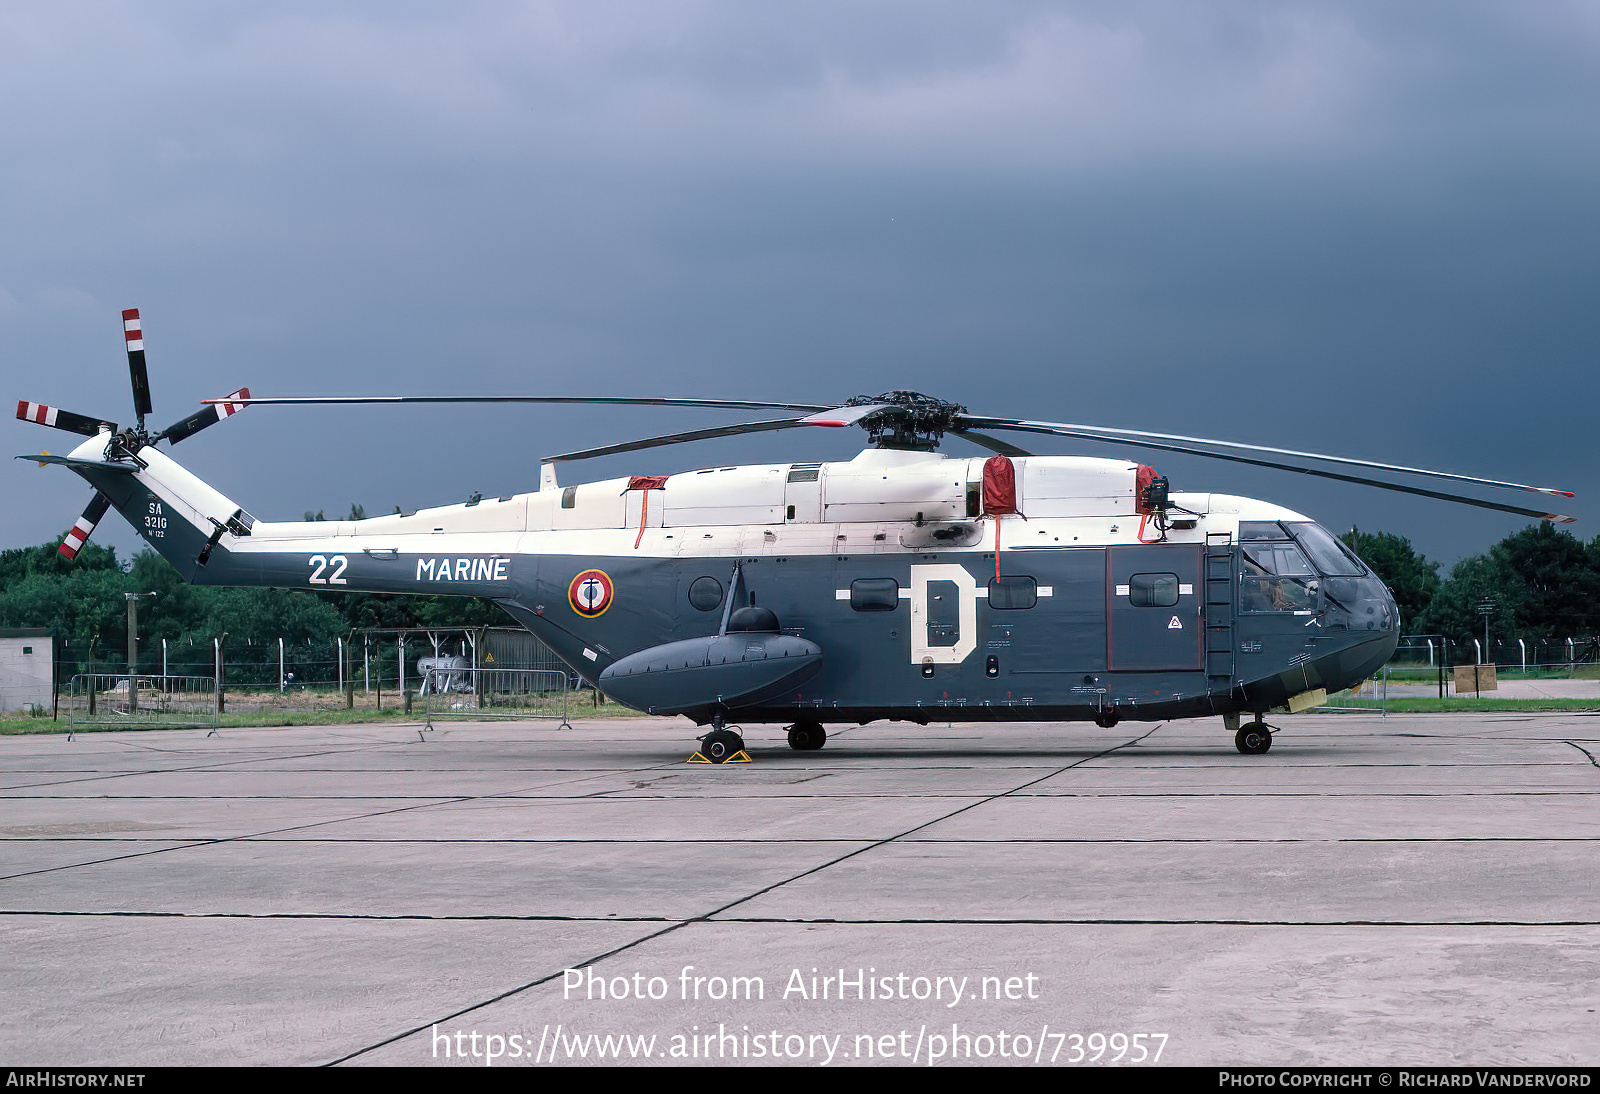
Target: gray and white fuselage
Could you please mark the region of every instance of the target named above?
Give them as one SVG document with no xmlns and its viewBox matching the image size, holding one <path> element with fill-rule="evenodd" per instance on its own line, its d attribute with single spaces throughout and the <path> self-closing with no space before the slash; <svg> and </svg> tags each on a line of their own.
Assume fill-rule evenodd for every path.
<svg viewBox="0 0 1600 1094">
<path fill-rule="evenodd" d="M 494 600 L 584 679 L 633 705 L 708 722 L 723 715 L 742 722 L 818 722 L 1166 718 L 1265 711 L 1306 694 L 1352 686 L 1387 661 L 1398 640 L 1397 611 L 1384 585 L 1309 518 L 1270 503 L 1220 494 L 1175 493 L 1166 528 L 1139 509 L 1136 462 L 1078 457 L 1016 457 L 1017 515 L 982 514 L 983 459 L 871 448 L 847 462 L 719 467 L 668 476 L 658 489 L 631 488 L 627 477 L 561 488 L 548 470 L 538 492 L 355 521 L 256 522 L 241 536 L 236 504 L 151 446 L 138 452 L 143 468 L 74 465 L 188 581 L 203 584 L 485 597 Z M 73 460 L 104 461 L 106 439 L 80 445 Z"/>
</svg>

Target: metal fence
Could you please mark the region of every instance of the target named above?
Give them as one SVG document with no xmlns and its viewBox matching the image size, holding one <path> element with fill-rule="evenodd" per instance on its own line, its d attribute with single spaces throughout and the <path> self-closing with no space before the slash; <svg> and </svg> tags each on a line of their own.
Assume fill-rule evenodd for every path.
<svg viewBox="0 0 1600 1094">
<path fill-rule="evenodd" d="M 72 678 L 67 694 L 67 721 L 71 731 L 114 728 L 216 728 L 218 716 L 214 679 L 208 677 L 145 675 L 80 674 Z"/>
<path fill-rule="evenodd" d="M 1571 673 L 1581 666 L 1591 666 L 1600 661 L 1600 636 L 1577 636 L 1542 639 L 1490 639 L 1487 643 L 1479 637 L 1464 641 L 1452 640 L 1439 635 L 1403 635 L 1390 664 L 1397 668 L 1449 666 L 1460 664 L 1494 663 L 1505 669 L 1540 672 L 1557 676 Z"/>
<path fill-rule="evenodd" d="M 426 674 L 421 697 L 425 704 L 427 726 L 431 728 L 436 719 L 463 717 L 510 720 L 559 719 L 560 728 L 569 728 L 570 701 L 573 690 L 571 677 L 564 671 L 496 668 L 431 670 Z"/>
</svg>

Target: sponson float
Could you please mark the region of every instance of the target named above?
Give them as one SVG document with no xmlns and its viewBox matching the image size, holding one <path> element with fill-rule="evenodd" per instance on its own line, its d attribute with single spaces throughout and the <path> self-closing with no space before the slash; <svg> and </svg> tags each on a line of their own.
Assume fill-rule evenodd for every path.
<svg viewBox="0 0 1600 1094">
<path fill-rule="evenodd" d="M 1273 467 L 1542 519 L 1572 518 L 1418 485 L 1424 478 L 1569 497 L 1566 491 L 1341 457 L 1143 431 L 982 416 L 915 392 L 892 392 L 831 405 L 638 397 L 474 396 L 253 397 L 243 388 L 158 434 L 145 431 L 150 398 L 137 312 L 125 313 L 137 422 L 130 428 L 41 404 L 19 402 L 18 417 L 85 436 L 71 455 L 24 457 L 68 467 L 95 487 L 96 497 L 61 549 L 70 557 L 111 505 L 190 582 L 491 598 L 587 681 L 639 710 L 685 715 L 705 728 L 701 752 L 718 761 L 744 747 L 731 722 L 787 724 L 793 748 L 821 748 L 827 724 L 897 721 L 1144 720 L 1220 715 L 1241 753 L 1267 752 L 1274 732 L 1261 718 L 1275 708 L 1301 709 L 1366 678 L 1397 646 L 1397 611 L 1386 587 L 1331 534 L 1304 515 L 1268 502 L 1215 493 L 1170 491 L 1167 481 L 1137 461 L 1033 454 L 992 434 L 997 431 L 1097 440 Z M 162 449 L 251 404 L 491 401 L 712 407 L 785 412 L 779 416 L 547 457 L 538 491 L 355 521 L 260 521 L 176 462 Z M 556 467 L 570 461 L 728 435 L 798 428 L 864 427 L 870 446 L 851 461 L 714 467 L 561 486 Z M 989 456 L 950 458 L 937 450 L 948 433 L 990 450 Z"/>
</svg>

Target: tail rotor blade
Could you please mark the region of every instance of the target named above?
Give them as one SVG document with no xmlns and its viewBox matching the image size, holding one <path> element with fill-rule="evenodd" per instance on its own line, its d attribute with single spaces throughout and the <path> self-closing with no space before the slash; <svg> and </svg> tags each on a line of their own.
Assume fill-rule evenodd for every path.
<svg viewBox="0 0 1600 1094">
<path fill-rule="evenodd" d="M 142 429 L 144 418 L 152 412 L 152 408 L 139 309 L 127 309 L 122 312 L 135 410 Z"/>
<path fill-rule="evenodd" d="M 171 444 L 176 444 L 223 419 L 238 412 L 248 405 L 250 393 L 248 388 L 242 388 L 217 401 L 204 406 L 201 410 L 183 419 L 155 436 L 152 442 L 164 439 Z"/>
<path fill-rule="evenodd" d="M 115 432 L 115 424 L 43 404 L 19 400 L 16 415 L 18 419 L 65 430 L 93 438 L 101 432 Z"/>
<path fill-rule="evenodd" d="M 111 503 L 107 496 L 97 491 L 89 504 L 66 535 L 57 552 L 64 559 L 72 561 L 88 540 L 94 530 L 109 508 Z"/>
</svg>

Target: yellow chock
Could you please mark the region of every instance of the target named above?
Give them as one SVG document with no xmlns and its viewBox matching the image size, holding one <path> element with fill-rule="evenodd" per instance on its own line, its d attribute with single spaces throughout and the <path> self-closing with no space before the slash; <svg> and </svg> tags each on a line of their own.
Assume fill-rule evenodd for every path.
<svg viewBox="0 0 1600 1094">
<path fill-rule="evenodd" d="M 734 763 L 752 763 L 753 759 L 746 750 L 742 749 L 723 760 L 723 764 Z M 707 758 L 697 750 L 686 762 L 692 764 L 714 764 L 711 760 Z"/>
</svg>

